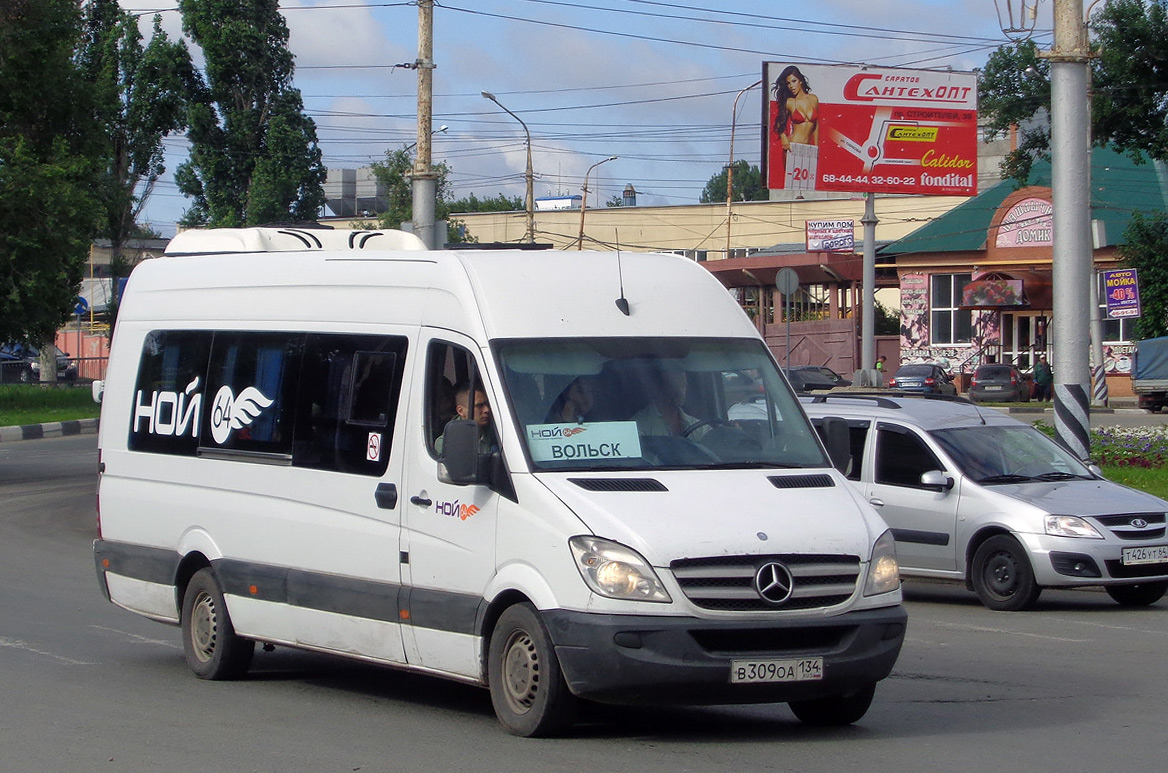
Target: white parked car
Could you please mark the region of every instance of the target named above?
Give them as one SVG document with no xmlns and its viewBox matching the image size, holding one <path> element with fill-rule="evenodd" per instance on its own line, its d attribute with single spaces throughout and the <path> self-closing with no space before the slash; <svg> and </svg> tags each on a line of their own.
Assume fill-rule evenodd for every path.
<svg viewBox="0 0 1168 773">
<path fill-rule="evenodd" d="M 825 395 L 801 399 L 817 427 L 825 417 L 840 417 L 849 423 L 850 452 L 846 474 L 888 522 L 896 540 L 902 575 L 963 580 L 991 610 L 1021 610 L 1033 605 L 1044 587 L 1102 586 L 1115 601 L 1129 607 L 1158 602 L 1168 588 L 1168 537 L 1166 533 L 1167 501 L 1107 480 L 1031 425 L 960 399 L 916 397 Z"/>
</svg>

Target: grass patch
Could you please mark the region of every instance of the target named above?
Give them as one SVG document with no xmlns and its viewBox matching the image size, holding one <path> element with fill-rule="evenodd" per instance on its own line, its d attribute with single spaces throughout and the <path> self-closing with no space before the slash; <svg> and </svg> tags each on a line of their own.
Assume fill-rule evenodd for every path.
<svg viewBox="0 0 1168 773">
<path fill-rule="evenodd" d="M 1164 499 L 1168 499 L 1168 468 L 1163 467 L 1155 468 L 1144 467 L 1107 465 L 1100 468 L 1107 479 L 1148 493 Z"/>
<path fill-rule="evenodd" d="M 86 384 L 61 384 L 44 386 L 17 384 L 0 386 L 0 426 L 13 426 L 93 418 L 99 417 L 100 405 L 93 401 L 90 386 Z"/>
<path fill-rule="evenodd" d="M 1168 500 L 1168 432 L 1163 426 L 1130 428 L 1114 426 L 1091 429 L 1090 435 L 1090 458 L 1109 480 L 1138 489 Z M 1041 420 L 1033 425 L 1053 438 L 1055 434 L 1055 427 Z"/>
</svg>

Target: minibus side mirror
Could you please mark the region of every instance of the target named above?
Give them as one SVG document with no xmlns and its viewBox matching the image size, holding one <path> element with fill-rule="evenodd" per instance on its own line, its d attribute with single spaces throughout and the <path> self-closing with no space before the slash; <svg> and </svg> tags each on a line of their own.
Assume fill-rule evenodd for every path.
<svg viewBox="0 0 1168 773">
<path fill-rule="evenodd" d="M 449 421 L 444 429 L 442 439 L 442 460 L 445 473 L 442 477 L 443 481 L 458 485 L 473 485 L 481 482 L 479 444 L 479 427 L 472 419 Z"/>
<path fill-rule="evenodd" d="M 850 460 L 851 453 L 849 435 L 849 428 L 846 420 L 839 417 L 825 417 L 822 421 L 820 428 L 820 434 L 833 465 L 838 470 L 846 473 Z"/>
</svg>

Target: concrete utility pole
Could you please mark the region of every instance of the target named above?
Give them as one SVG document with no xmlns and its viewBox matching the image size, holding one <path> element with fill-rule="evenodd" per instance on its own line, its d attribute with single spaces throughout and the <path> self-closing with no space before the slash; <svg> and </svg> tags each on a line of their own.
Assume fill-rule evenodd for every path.
<svg viewBox="0 0 1168 773">
<path fill-rule="evenodd" d="M 875 322 L 875 301 L 876 279 L 875 254 L 876 228 L 879 221 L 875 213 L 875 193 L 871 192 L 866 194 L 864 215 L 861 221 L 864 233 L 862 272 L 862 285 L 863 291 L 861 313 L 861 368 L 865 371 L 871 371 L 875 368 L 876 350 L 874 326 Z"/>
<path fill-rule="evenodd" d="M 1054 49 L 1043 55 L 1051 61 L 1052 108 L 1051 115 L 1053 234 L 1053 349 L 1055 425 L 1059 442 L 1081 459 L 1089 458 L 1090 398 L 1089 344 L 1090 290 L 1093 279 L 1090 223 L 1089 148 L 1089 112 L 1083 108 L 1088 96 L 1089 51 L 1082 0 L 1054 0 Z"/>
<path fill-rule="evenodd" d="M 415 64 L 418 78 L 416 155 L 412 175 L 412 216 L 414 232 L 430 249 L 436 249 L 439 243 L 435 233 L 437 176 L 432 165 L 432 152 L 431 131 L 433 106 L 433 0 L 418 0 L 418 57 Z"/>
</svg>

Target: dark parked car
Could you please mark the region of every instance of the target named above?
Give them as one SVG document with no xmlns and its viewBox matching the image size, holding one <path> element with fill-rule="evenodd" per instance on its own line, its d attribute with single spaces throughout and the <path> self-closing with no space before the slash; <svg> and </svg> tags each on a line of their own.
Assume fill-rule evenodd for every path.
<svg viewBox="0 0 1168 773">
<path fill-rule="evenodd" d="M 907 392 L 934 394 L 956 395 L 957 390 L 951 379 L 940 365 L 926 363 L 924 364 L 910 364 L 901 366 L 896 373 L 888 382 L 888 387 Z"/>
<path fill-rule="evenodd" d="M 797 393 L 805 393 L 830 390 L 835 388 L 837 384 L 826 376 L 820 373 L 815 369 L 808 370 L 799 368 L 793 368 L 785 372 L 792 387 Z"/>
<path fill-rule="evenodd" d="M 11 343 L 0 345 L 0 382 L 35 382 L 40 380 L 40 350 L 33 346 Z M 56 348 L 57 376 L 58 381 L 75 381 L 78 374 L 77 364 L 65 353 Z"/>
<path fill-rule="evenodd" d="M 845 378 L 831 369 L 825 366 L 810 366 L 799 366 L 790 368 L 790 372 L 799 372 L 803 373 L 812 372 L 817 373 L 833 382 L 834 385 L 840 387 L 852 385 L 852 381 Z"/>
<path fill-rule="evenodd" d="M 975 402 L 985 401 L 1004 402 L 1024 402 L 1029 400 L 1031 381 L 1015 367 L 1007 364 L 989 364 L 979 366 L 974 372 L 968 392 L 968 397 Z"/>
</svg>

